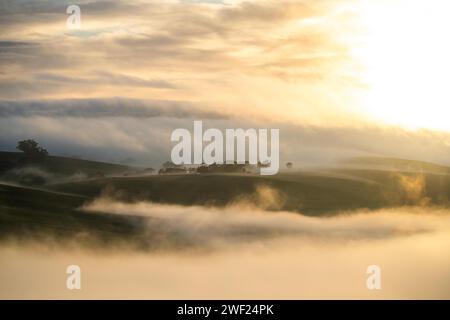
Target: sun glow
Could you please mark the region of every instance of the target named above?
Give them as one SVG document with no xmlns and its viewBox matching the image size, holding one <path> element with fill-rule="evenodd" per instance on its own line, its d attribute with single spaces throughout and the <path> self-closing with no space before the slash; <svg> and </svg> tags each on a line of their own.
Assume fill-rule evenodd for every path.
<svg viewBox="0 0 450 320">
<path fill-rule="evenodd" d="M 358 53 L 365 67 L 365 79 L 370 89 L 367 96 L 366 109 L 371 117 L 381 121 L 413 129 L 424 128 L 450 131 L 450 84 L 449 80 L 450 70 L 450 20 L 448 16 L 450 9 L 450 2 L 443 0 L 424 1 L 412 0 L 384 0 L 380 1 L 365 1 L 363 6 L 362 22 L 366 31 L 364 38 L 364 49 Z"/>
</svg>

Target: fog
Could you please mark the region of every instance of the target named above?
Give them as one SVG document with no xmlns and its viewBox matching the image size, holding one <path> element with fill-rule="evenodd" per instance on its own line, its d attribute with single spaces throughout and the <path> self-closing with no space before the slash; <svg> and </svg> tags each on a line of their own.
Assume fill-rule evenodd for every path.
<svg viewBox="0 0 450 320">
<path fill-rule="evenodd" d="M 156 251 L 138 251 L 122 248 L 99 251 L 73 246 L 48 247 L 43 243 L 3 243 L 0 248 L 0 298 L 23 298 L 28 299 L 45 298 L 63 298 L 74 299 L 85 298 L 190 299 L 264 299 L 341 298 L 384 299 L 401 298 L 410 299 L 425 298 L 450 299 L 450 216 L 448 210 L 436 208 L 410 207 L 346 213 L 326 218 L 314 218 L 288 212 L 273 212 L 254 207 L 251 203 L 240 202 L 224 208 L 192 207 L 146 203 L 127 204 L 101 198 L 81 209 L 87 212 L 106 212 L 123 215 L 137 215 L 147 217 L 149 232 L 156 232 L 158 240 L 165 249 Z M 68 290 L 65 286 L 67 265 L 78 264 L 81 269 L 81 290 Z M 366 289 L 367 266 L 376 264 L 382 269 L 382 290 Z M 173 237 L 189 245 L 183 247 L 170 245 Z"/>
<path fill-rule="evenodd" d="M 27 166 L 29 167 L 14 168 L 5 172 L 2 174 L 0 174 L 0 182 L 4 184 L 13 185 L 41 185 L 45 183 L 49 184 L 54 183 L 66 183 L 71 182 L 82 181 L 87 179 L 90 177 L 88 175 L 80 171 L 73 174 L 68 175 L 55 173 L 42 169 L 37 166 Z"/>
</svg>

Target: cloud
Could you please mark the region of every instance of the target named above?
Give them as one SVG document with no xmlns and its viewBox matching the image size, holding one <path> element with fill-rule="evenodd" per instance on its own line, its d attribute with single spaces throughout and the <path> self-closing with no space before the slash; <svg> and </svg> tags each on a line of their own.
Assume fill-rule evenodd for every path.
<svg viewBox="0 0 450 320">
<path fill-rule="evenodd" d="M 94 73 L 91 77 L 83 78 L 69 77 L 52 73 L 40 73 L 35 75 L 34 81 L 45 81 L 50 82 L 53 84 L 59 84 L 64 83 L 74 85 L 96 85 L 94 84 L 100 85 L 105 84 L 121 86 L 137 86 L 159 88 L 166 88 L 171 89 L 175 86 L 164 80 L 151 80 L 119 74 L 114 74 L 102 71 L 99 71 Z"/>
<path fill-rule="evenodd" d="M 281 143 L 286 162 L 326 164 L 347 156 L 372 155 L 420 159 L 448 164 L 450 139 L 447 133 L 427 131 L 410 131 L 381 125 L 368 117 L 364 110 L 364 95 L 368 89 L 363 76 L 364 68 L 352 53 L 357 49 L 364 31 L 358 23 L 358 5 L 354 0 L 296 1 L 228 1 L 217 3 L 166 1 L 78 1 L 82 11 L 82 30 L 75 32 L 65 29 L 65 2 L 20 0 L 2 2 L 0 23 L 5 26 L 0 41 L 0 115 L 1 130 L 0 147 L 12 149 L 18 139 L 27 135 L 38 138 L 49 145 L 51 152 L 69 154 L 78 153 L 105 160 L 131 157 L 139 159 L 158 158 L 155 162 L 167 159 L 171 145 L 168 139 L 172 130 L 178 127 L 190 127 L 192 119 L 208 121 L 210 127 L 227 128 L 271 127 L 282 129 Z M 126 140 L 133 151 L 142 150 L 141 154 L 124 155 L 123 147 L 116 147 Z M 120 143 L 115 143 L 111 137 L 116 137 Z"/>
<path fill-rule="evenodd" d="M 153 100 L 143 100 L 120 98 L 107 98 L 105 99 L 76 99 L 54 100 L 24 101 L 0 101 L 0 117 L 46 117 L 50 118 L 69 117 L 95 118 L 116 117 L 149 118 L 158 117 L 187 118 L 222 118 L 221 114 L 208 111 L 203 111 L 189 102 L 177 101 Z M 53 78 L 49 78 L 56 81 L 59 77 Z"/>
<path fill-rule="evenodd" d="M 179 127 L 193 131 L 193 120 L 203 120 L 204 130 L 208 128 L 216 128 L 223 131 L 228 128 L 280 128 L 280 164 L 291 160 L 297 168 L 325 167 L 347 158 L 365 156 L 393 157 L 407 159 L 413 159 L 449 165 L 450 145 L 450 137 L 446 134 L 429 131 L 420 131 L 414 132 L 392 127 L 368 126 L 357 128 L 299 125 L 283 122 L 261 120 L 256 117 L 236 119 L 218 108 L 215 114 L 208 108 L 189 103 L 168 101 L 138 101 L 119 98 L 115 99 L 81 99 L 54 101 L 0 102 L 0 150 L 15 150 L 17 141 L 32 138 L 38 140 L 52 155 L 74 155 L 94 160 L 118 162 L 130 157 L 136 159 L 136 164 L 157 167 L 170 158 L 170 152 L 175 143 L 170 141 L 171 132 Z"/>
<path fill-rule="evenodd" d="M 38 4 L 32 1 L 8 2 L 4 4 L 8 18 L 0 58 L 0 64 L 5 73 L 0 79 L 0 99 L 14 99 L 18 96 L 34 99 L 95 98 L 114 96 L 119 89 L 127 99 L 136 99 L 193 100 L 226 109 L 238 117 L 243 112 L 259 113 L 271 117 L 280 117 L 312 122 L 330 110 L 345 117 L 347 100 L 353 95 L 347 91 L 358 82 L 345 74 L 353 67 L 347 43 L 334 36 L 342 20 L 349 21 L 335 11 L 348 1 L 324 1 L 320 3 L 305 1 L 232 2 L 228 5 L 180 2 L 100 1 L 81 1 L 82 19 L 82 30 L 75 32 L 66 30 L 64 6 L 67 2 L 48 1 Z M 303 23 L 305 19 L 312 19 L 323 18 L 325 22 L 319 25 Z M 340 91 L 340 102 L 330 91 Z M 276 103 L 278 112 L 273 112 Z"/>
</svg>

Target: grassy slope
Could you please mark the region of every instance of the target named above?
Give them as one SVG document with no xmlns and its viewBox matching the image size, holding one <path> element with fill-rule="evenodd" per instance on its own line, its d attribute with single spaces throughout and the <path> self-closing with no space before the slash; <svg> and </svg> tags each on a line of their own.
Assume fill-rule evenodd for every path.
<svg viewBox="0 0 450 320">
<path fill-rule="evenodd" d="M 86 174 L 95 174 L 100 172 L 106 175 L 111 174 L 119 174 L 131 169 L 129 167 L 115 164 L 93 161 L 63 157 L 55 156 L 49 156 L 44 162 L 33 165 L 49 172 L 59 174 L 65 174 L 70 175 L 79 172 L 83 172 Z M 0 173 L 4 172 L 18 166 L 19 161 L 22 156 L 22 153 L 16 152 L 0 152 Z"/>
<path fill-rule="evenodd" d="M 109 194 L 124 200 L 147 200 L 164 203 L 172 203 L 185 205 L 200 204 L 223 205 L 243 197 L 250 196 L 256 192 L 258 186 L 268 186 L 280 192 L 283 196 L 284 202 L 280 209 L 296 211 L 312 215 L 332 213 L 339 211 L 363 208 L 373 209 L 391 206 L 412 205 L 416 204 L 423 198 L 429 198 L 432 204 L 447 205 L 450 198 L 450 176 L 446 175 L 405 173 L 400 174 L 395 172 L 370 170 L 336 170 L 329 173 L 307 173 L 285 174 L 268 177 L 245 175 L 180 175 L 122 178 L 107 178 L 88 181 L 55 185 L 50 187 L 54 190 L 79 194 L 90 197 L 100 196 L 107 189 Z M 411 199 L 410 193 L 400 182 L 400 176 L 423 180 L 424 185 L 423 192 L 417 199 Z"/>
<path fill-rule="evenodd" d="M 51 235 L 60 240 L 77 238 L 77 243 L 92 243 L 92 238 L 100 245 L 117 245 L 131 239 L 134 245 L 147 248 L 152 246 L 152 236 L 145 232 L 143 218 L 135 217 L 124 217 L 110 214 L 88 213 L 78 210 L 80 206 L 105 192 L 121 200 L 147 200 L 156 202 L 189 205 L 197 204 L 222 205 L 244 198 L 251 198 L 259 186 L 267 186 L 278 191 L 284 201 L 278 209 L 296 211 L 311 215 L 322 215 L 331 214 L 344 210 L 367 208 L 371 209 L 409 204 L 414 205 L 419 199 L 410 199 L 407 192 L 400 182 L 405 177 L 413 182 L 418 181 L 423 187 L 419 193 L 420 198 L 429 198 L 431 204 L 449 206 L 450 192 L 450 175 L 446 174 L 389 171 L 385 170 L 351 169 L 336 169 L 322 172 L 297 172 L 283 173 L 273 176 L 207 174 L 203 175 L 177 175 L 134 177 L 112 177 L 60 184 L 47 185 L 40 189 L 27 188 L 0 184 L 0 237 L 4 239 L 9 237 L 28 238 L 30 234 L 42 239 Z M 125 167 L 81 160 L 52 157 L 49 166 L 61 172 L 70 172 L 84 168 L 91 170 L 120 170 Z M 8 162 L 18 154 L 9 154 L 3 158 L 3 163 Z"/>
<path fill-rule="evenodd" d="M 12 237 L 16 240 L 27 239 L 46 240 L 51 239 L 58 242 L 76 239 L 77 244 L 91 244 L 95 243 L 99 246 L 117 245 L 124 241 L 140 237 L 145 230 L 142 227 L 142 218 L 134 217 L 122 217 L 117 215 L 85 213 L 77 209 L 88 199 L 84 197 L 28 188 L 0 184 L 0 239 L 5 240 Z"/>
</svg>

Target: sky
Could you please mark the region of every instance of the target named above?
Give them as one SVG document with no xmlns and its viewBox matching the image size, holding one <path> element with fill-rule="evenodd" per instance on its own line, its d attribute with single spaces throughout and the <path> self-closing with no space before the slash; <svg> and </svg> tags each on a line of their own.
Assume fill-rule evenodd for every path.
<svg viewBox="0 0 450 320">
<path fill-rule="evenodd" d="M 13 151 L 18 139 L 35 138 L 53 154 L 156 167 L 170 157 L 170 132 L 179 127 L 192 129 L 193 120 L 203 120 L 206 127 L 227 128 L 280 128 L 281 160 L 309 164 L 319 164 L 353 156 L 388 156 L 430 161 L 450 165 L 450 99 L 447 88 L 450 65 L 449 23 L 445 15 L 450 6 L 447 1 L 387 0 L 346 0 L 250 1 L 220 0 L 198 1 L 90 0 L 68 1 L 0 0 L 0 149 Z M 67 29 L 67 6 L 75 3 L 81 8 L 81 29 Z"/>
</svg>

